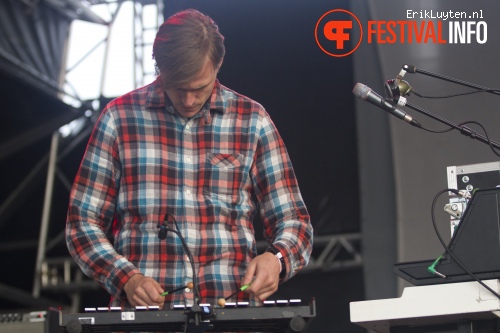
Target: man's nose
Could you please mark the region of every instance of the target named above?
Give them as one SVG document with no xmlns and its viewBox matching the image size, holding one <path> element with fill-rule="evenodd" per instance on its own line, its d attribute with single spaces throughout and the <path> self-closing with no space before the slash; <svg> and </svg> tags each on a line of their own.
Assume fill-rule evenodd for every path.
<svg viewBox="0 0 500 333">
<path fill-rule="evenodd" d="M 195 93 L 193 92 L 185 92 L 182 97 L 182 101 L 184 105 L 184 106 L 189 107 L 193 106 L 195 102 Z"/>
</svg>

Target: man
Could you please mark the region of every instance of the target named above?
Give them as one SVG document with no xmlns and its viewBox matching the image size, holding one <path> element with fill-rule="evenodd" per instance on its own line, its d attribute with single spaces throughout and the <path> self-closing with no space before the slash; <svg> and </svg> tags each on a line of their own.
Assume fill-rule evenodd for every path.
<svg viewBox="0 0 500 333">
<path fill-rule="evenodd" d="M 170 17 L 159 29 L 152 50 L 159 76 L 155 82 L 116 99 L 107 105 L 96 124 L 72 189 L 66 231 L 68 250 L 85 273 L 100 283 L 112 296 L 110 305 L 124 308 L 141 305 L 169 307 L 175 304 L 192 304 L 196 301 L 216 305 L 218 299 L 228 297 L 244 285 L 250 284 L 246 290 L 235 295 L 232 301 L 249 301 L 255 305 L 275 293 L 279 283 L 288 280 L 307 264 L 312 248 L 312 227 L 285 147 L 269 116 L 260 104 L 225 87 L 218 82 L 217 74 L 222 64 L 225 50 L 222 36 L 212 19 L 195 10 L 187 10 Z M 258 213 L 264 225 L 264 232 L 270 248 L 264 253 L 257 256 L 253 220 Z M 196 286 L 200 299 L 196 300 L 192 290 L 181 288 L 193 280 L 193 275 L 198 277 Z M 178 231 L 182 239 L 173 231 L 159 238 L 163 226 Z M 164 291 L 182 290 L 163 296 Z"/>
</svg>

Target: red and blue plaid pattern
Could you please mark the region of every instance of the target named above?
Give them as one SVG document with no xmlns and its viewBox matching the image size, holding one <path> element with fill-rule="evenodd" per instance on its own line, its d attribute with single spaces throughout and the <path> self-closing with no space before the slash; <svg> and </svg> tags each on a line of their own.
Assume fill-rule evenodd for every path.
<svg viewBox="0 0 500 333">
<path fill-rule="evenodd" d="M 223 86 L 217 80 L 210 99 L 196 116 L 188 120 L 180 117 L 162 91 L 161 80 L 157 81 L 114 100 L 104 109 L 92 134 L 72 189 L 66 231 L 66 237 L 69 251 L 86 274 L 99 282 L 112 296 L 111 306 L 128 306 L 121 289 L 132 275 L 139 273 L 153 277 L 167 290 L 172 290 L 191 281 L 193 272 L 180 240 L 170 231 L 164 241 L 158 238 L 158 223 L 162 222 L 166 213 L 172 214 L 177 220 L 180 230 L 193 254 L 202 302 L 216 304 L 218 298 L 227 297 L 239 287 L 247 265 L 257 254 L 253 223 L 254 216 L 259 213 L 264 225 L 265 238 L 283 253 L 287 271 L 286 281 L 307 264 L 312 248 L 312 228 L 286 148 L 268 114 L 260 104 Z M 181 292 L 167 296 L 166 304 L 181 304 L 192 301 L 192 292 Z M 238 300 L 248 300 L 248 294 L 239 293 Z"/>
</svg>

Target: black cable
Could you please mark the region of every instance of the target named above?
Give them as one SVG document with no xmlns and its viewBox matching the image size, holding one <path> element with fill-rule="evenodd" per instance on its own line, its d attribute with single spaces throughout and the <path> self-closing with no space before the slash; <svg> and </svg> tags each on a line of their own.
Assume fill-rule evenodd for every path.
<svg viewBox="0 0 500 333">
<path fill-rule="evenodd" d="M 458 127 L 461 127 L 466 124 L 474 124 L 480 127 L 483 131 L 486 138 L 487 142 L 490 147 L 490 148 L 495 155 L 500 157 L 500 153 L 498 153 L 496 149 L 492 144 L 485 127 L 480 123 L 476 121 L 466 121 L 461 123 L 457 124 Z M 441 134 L 452 131 L 455 128 L 451 127 L 441 131 L 437 131 L 426 128 L 422 126 L 422 127 L 419 128 L 421 129 L 428 132 L 437 134 Z M 472 138 L 474 138 L 474 133 L 476 132 L 472 132 L 470 136 Z"/>
<path fill-rule="evenodd" d="M 493 290 L 482 281 L 459 260 L 453 253 L 446 244 L 443 239 L 437 227 L 434 213 L 437 200 L 442 194 L 448 192 L 452 192 L 457 195 L 461 196 L 458 190 L 454 189 L 445 189 L 438 192 L 434 198 L 432 205 L 431 212 L 431 216 L 434 229 L 436 234 L 438 238 L 445 250 L 445 253 L 449 254 L 462 269 L 470 276 L 476 281 L 498 298 L 500 299 L 500 294 L 499 294 Z"/>
<path fill-rule="evenodd" d="M 500 90 L 494 89 L 484 89 L 472 91 L 468 91 L 466 92 L 449 95 L 437 96 L 427 96 L 423 95 L 412 88 L 411 92 L 413 92 L 416 96 L 420 98 L 435 99 L 442 99 L 455 97 L 469 95 L 478 93 L 491 92 L 500 92 Z"/>
<path fill-rule="evenodd" d="M 465 124 L 475 124 L 480 127 L 483 131 L 486 138 L 490 147 L 494 154 L 500 157 L 500 155 L 496 150 L 494 146 L 493 146 L 485 128 L 482 124 L 476 121 L 468 121 L 461 124 L 459 125 L 461 126 Z"/>
</svg>

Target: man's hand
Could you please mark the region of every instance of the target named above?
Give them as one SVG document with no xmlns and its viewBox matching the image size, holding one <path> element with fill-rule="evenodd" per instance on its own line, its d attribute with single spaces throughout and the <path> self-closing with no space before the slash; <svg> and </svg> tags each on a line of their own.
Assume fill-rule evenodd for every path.
<svg viewBox="0 0 500 333">
<path fill-rule="evenodd" d="M 166 297 L 159 295 L 164 292 L 163 288 L 161 287 L 159 283 L 150 277 L 146 277 L 140 274 L 134 274 L 130 280 L 125 284 L 124 289 L 127 295 L 128 300 L 132 306 L 158 306 L 162 309 Z"/>
<path fill-rule="evenodd" d="M 252 260 L 247 268 L 246 273 L 242 281 L 242 285 L 252 283 L 250 287 L 244 291 L 251 293 L 261 300 L 264 300 L 277 291 L 279 282 L 280 264 L 276 256 L 269 252 L 265 252 Z"/>
</svg>

